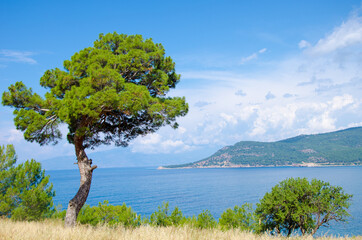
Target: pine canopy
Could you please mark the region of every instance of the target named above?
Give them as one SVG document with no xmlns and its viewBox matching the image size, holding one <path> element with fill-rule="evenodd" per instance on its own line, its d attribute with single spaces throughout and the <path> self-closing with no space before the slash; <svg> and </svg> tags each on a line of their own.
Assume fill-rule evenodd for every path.
<svg viewBox="0 0 362 240">
<path fill-rule="evenodd" d="M 33 92 L 31 88 L 27 88 L 21 81 L 10 86 L 8 92 L 4 92 L 2 99 L 3 104 L 14 107 L 15 123 L 16 127 L 24 132 L 25 140 L 37 142 L 41 145 L 51 143 L 56 144 L 61 137 L 59 125 L 63 123 L 68 124 L 69 132 L 66 139 L 74 145 L 75 137 L 79 138 L 85 148 L 97 146 L 101 144 L 112 144 L 126 146 L 128 141 L 138 136 L 153 132 L 163 125 L 170 125 L 177 128 L 176 117 L 186 115 L 188 107 L 184 97 L 166 97 L 167 92 L 178 83 L 180 76 L 175 71 L 175 65 L 170 57 L 165 57 L 165 50 L 161 44 L 156 44 L 150 39 L 144 40 L 141 35 L 128 35 L 114 33 L 105 35 L 100 34 L 99 39 L 95 41 L 93 47 L 86 48 L 73 55 L 70 60 L 64 61 L 64 70 L 56 68 L 46 71 L 40 80 L 40 86 L 49 89 L 44 98 Z"/>
</svg>

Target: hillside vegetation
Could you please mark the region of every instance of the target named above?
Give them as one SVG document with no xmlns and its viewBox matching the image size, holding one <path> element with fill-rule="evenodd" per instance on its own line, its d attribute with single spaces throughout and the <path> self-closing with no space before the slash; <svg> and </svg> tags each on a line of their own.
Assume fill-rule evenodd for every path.
<svg viewBox="0 0 362 240">
<path fill-rule="evenodd" d="M 191 163 L 179 165 L 166 166 L 165 168 L 193 168 L 216 167 L 237 167 L 260 166 L 308 166 L 331 165 L 361 165 L 362 161 L 362 126 L 334 132 L 311 135 L 303 135 L 275 142 L 266 142 L 244 141 L 239 142 L 232 146 L 228 146 L 221 149 L 211 156 L 199 161 Z"/>
</svg>

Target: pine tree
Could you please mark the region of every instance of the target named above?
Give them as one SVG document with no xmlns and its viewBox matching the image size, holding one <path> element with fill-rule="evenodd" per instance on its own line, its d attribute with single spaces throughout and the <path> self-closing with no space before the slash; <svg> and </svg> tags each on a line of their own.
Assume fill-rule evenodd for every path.
<svg viewBox="0 0 362 240">
<path fill-rule="evenodd" d="M 49 176 L 45 176 L 45 171 L 41 169 L 41 164 L 32 159 L 33 160 L 28 160 L 24 163 L 15 166 L 17 158 L 13 145 L 9 145 L 5 146 L 0 146 L 0 216 L 4 216 L 19 220 L 37 220 L 50 215 L 53 210 L 53 197 L 56 193 L 52 190 L 53 186 L 49 182 Z"/>
<path fill-rule="evenodd" d="M 67 141 L 74 145 L 79 170 L 81 176 L 80 187 L 76 195 L 69 202 L 65 222 L 66 226 L 74 226 L 79 212 L 88 197 L 92 180 L 93 170 L 98 167 L 92 164 L 92 160 L 87 157 L 86 149 L 113 143 L 117 146 L 127 146 L 128 142 L 138 136 L 154 132 L 162 126 L 167 125 L 177 128 L 176 117 L 187 115 L 188 107 L 184 97 L 166 97 L 167 92 L 176 86 L 181 76 L 175 73 L 175 65 L 171 58 L 165 56 L 165 50 L 161 44 L 156 44 L 150 39 L 144 40 L 141 35 L 128 35 L 113 33 L 100 36 L 94 43 L 93 47 L 88 47 L 73 55 L 70 60 L 64 61 L 64 70 L 54 69 L 46 71 L 40 81 L 40 85 L 49 89 L 44 98 L 35 93 L 21 82 L 17 82 L 9 87 L 9 91 L 3 93 L 2 100 L 3 105 L 14 107 L 14 121 L 17 128 L 24 132 L 24 138 L 31 142 L 36 142 L 42 145 L 52 143 L 56 144 L 61 136 L 59 125 L 64 124 L 68 125 Z"/>
</svg>

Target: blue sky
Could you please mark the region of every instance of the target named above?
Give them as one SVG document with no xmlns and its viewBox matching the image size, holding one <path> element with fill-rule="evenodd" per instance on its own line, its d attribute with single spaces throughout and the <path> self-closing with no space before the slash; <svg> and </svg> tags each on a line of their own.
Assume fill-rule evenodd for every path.
<svg viewBox="0 0 362 240">
<path fill-rule="evenodd" d="M 10 84 L 20 80 L 35 91 L 43 94 L 45 90 L 39 87 L 39 79 L 46 70 L 62 66 L 63 61 L 70 58 L 75 52 L 92 45 L 100 33 L 115 32 L 129 34 L 140 34 L 162 44 L 176 63 L 177 72 L 181 74 L 181 82 L 169 94 L 175 96 L 185 96 L 190 106 L 189 115 L 179 120 L 180 126 L 176 131 L 166 127 L 154 134 L 139 138 L 131 142 L 127 150 L 119 149 L 120 154 L 124 151 L 156 155 L 171 154 L 176 158 L 185 154 L 198 156 L 207 155 L 226 145 L 230 145 L 243 140 L 272 141 L 303 134 L 320 133 L 362 125 L 362 54 L 362 1 L 347 0 L 341 1 L 133 1 L 23 1 L 0 1 L 0 92 L 5 91 Z M 12 109 L 0 106 L 0 145 L 14 143 L 21 162 L 28 158 L 43 160 L 55 157 L 74 155 L 73 147 L 64 141 L 56 146 L 39 147 L 36 143 L 28 143 L 23 140 L 21 132 L 16 130 L 12 121 Z M 107 151 L 115 147 L 99 147 L 96 151 Z"/>
</svg>

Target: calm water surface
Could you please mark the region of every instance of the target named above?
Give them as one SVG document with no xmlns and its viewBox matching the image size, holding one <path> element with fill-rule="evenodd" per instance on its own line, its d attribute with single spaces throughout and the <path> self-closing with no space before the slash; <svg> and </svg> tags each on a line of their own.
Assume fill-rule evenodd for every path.
<svg viewBox="0 0 362 240">
<path fill-rule="evenodd" d="M 227 209 L 247 202 L 255 204 L 280 181 L 290 177 L 305 177 L 309 179 L 316 178 L 343 187 L 346 193 L 353 194 L 353 201 L 349 211 L 353 215 L 348 224 L 331 224 L 330 228 L 321 228 L 317 234 L 350 235 L 362 235 L 362 167 L 319 167 L 311 168 L 289 167 L 276 167 L 272 168 L 248 168 L 226 169 L 184 169 L 158 170 L 154 168 L 129 168 L 95 169 L 93 176 L 93 181 L 87 203 L 93 206 L 105 200 L 114 205 L 125 203 L 138 213 L 147 216 L 157 210 L 157 206 L 161 205 L 163 201 L 169 201 L 171 210 L 177 205 L 186 216 L 197 215 L 205 209 L 209 209 L 215 218 L 219 218 L 222 212 Z M 69 200 L 74 196 L 78 189 L 80 176 L 78 170 L 61 170 L 57 171 L 46 171 L 50 176 L 56 192 L 55 205 L 61 204 L 66 209 Z"/>
</svg>

